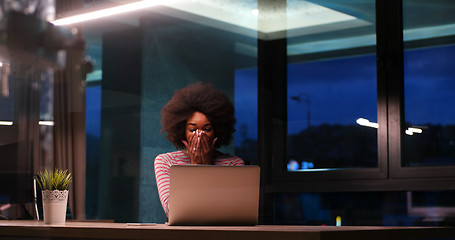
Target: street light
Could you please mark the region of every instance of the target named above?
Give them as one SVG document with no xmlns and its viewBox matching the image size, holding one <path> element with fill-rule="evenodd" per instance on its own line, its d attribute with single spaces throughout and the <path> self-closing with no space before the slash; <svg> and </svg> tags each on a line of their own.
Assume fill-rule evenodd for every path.
<svg viewBox="0 0 455 240">
<path fill-rule="evenodd" d="M 295 100 L 299 105 L 302 101 L 303 102 L 307 104 L 307 129 L 309 129 L 311 125 L 310 122 L 311 116 L 310 99 L 308 94 L 304 92 L 302 92 L 297 96 L 291 96 L 290 99 L 293 100 Z"/>
</svg>

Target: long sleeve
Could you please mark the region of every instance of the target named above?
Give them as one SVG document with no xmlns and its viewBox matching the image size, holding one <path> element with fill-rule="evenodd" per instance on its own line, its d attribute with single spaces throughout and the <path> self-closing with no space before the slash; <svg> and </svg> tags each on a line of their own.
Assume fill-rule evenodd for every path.
<svg viewBox="0 0 455 240">
<path fill-rule="evenodd" d="M 160 200 L 167 217 L 169 212 L 169 205 L 168 205 L 170 185 L 170 169 L 172 165 L 186 165 L 192 163 L 189 157 L 181 151 L 177 151 L 175 152 L 165 153 L 157 156 L 154 163 L 155 171 L 156 182 Z M 238 157 L 233 155 L 225 154 L 217 157 L 214 161 L 214 165 L 236 166 L 240 166 L 244 165 L 244 161 Z"/>
<path fill-rule="evenodd" d="M 156 157 L 154 164 L 155 168 L 155 170 L 156 182 L 160 200 L 167 217 L 169 212 L 168 205 L 169 194 L 170 174 L 170 165 L 166 155 L 162 154 L 161 154 Z"/>
</svg>

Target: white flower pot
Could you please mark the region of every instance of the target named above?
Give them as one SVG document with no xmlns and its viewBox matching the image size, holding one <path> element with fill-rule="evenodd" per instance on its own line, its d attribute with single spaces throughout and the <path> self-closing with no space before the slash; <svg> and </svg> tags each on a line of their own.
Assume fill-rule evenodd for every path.
<svg viewBox="0 0 455 240">
<path fill-rule="evenodd" d="M 65 224 L 66 218 L 67 205 L 68 197 L 68 190 L 62 190 L 64 191 L 56 190 L 52 191 L 46 190 L 42 192 L 43 209 L 44 221 L 45 224 Z"/>
</svg>

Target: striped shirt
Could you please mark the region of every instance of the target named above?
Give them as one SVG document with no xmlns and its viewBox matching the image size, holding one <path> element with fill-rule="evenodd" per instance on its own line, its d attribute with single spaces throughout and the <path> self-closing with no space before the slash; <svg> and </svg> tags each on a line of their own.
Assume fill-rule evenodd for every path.
<svg viewBox="0 0 455 240">
<path fill-rule="evenodd" d="M 167 216 L 169 211 L 168 206 L 169 191 L 170 179 L 170 169 L 171 165 L 187 165 L 191 164 L 191 160 L 189 156 L 185 154 L 182 150 L 161 154 L 157 156 L 154 163 L 155 169 L 155 173 L 158 190 L 159 195 L 161 203 Z M 213 162 L 214 165 L 235 166 L 239 166 L 244 165 L 244 161 L 238 157 L 233 155 L 227 154 L 223 154 L 216 157 Z"/>
</svg>

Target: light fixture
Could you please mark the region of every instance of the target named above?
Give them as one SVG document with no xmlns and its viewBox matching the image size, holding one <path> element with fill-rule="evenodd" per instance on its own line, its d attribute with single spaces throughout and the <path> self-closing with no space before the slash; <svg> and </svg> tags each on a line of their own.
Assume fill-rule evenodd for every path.
<svg viewBox="0 0 455 240">
<path fill-rule="evenodd" d="M 414 133 L 422 133 L 423 132 L 422 129 L 417 128 L 413 127 L 408 127 L 408 130 Z"/>
<path fill-rule="evenodd" d="M 44 126 L 54 126 L 54 121 L 39 121 L 39 125 Z M 11 121 L 0 121 L 0 125 L 9 126 L 13 125 L 13 122 Z"/>
<path fill-rule="evenodd" d="M 157 6 L 165 3 L 167 4 L 172 1 L 166 0 L 144 0 L 135 2 L 107 8 L 99 10 L 92 11 L 67 17 L 64 17 L 53 21 L 52 23 L 56 26 L 68 25 L 82 22 L 101 18 L 129 12 L 151 7 Z"/>
<path fill-rule="evenodd" d="M 378 123 L 371 122 L 367 119 L 363 118 L 358 118 L 356 121 L 356 123 L 362 126 L 373 127 L 373 128 L 377 128 L 379 127 Z M 421 133 L 423 132 L 422 129 L 413 127 L 407 127 L 409 128 L 405 130 L 405 134 L 412 136 L 415 133 Z"/>
<path fill-rule="evenodd" d="M 367 119 L 363 118 L 358 118 L 356 121 L 356 123 L 362 126 L 373 127 L 373 128 L 377 128 L 379 127 L 378 123 L 371 122 Z"/>
<path fill-rule="evenodd" d="M 422 129 L 411 127 L 407 127 L 409 128 L 405 130 L 405 132 L 406 134 L 411 136 L 415 133 L 421 133 L 423 132 Z"/>
<path fill-rule="evenodd" d="M 0 121 L 0 125 L 10 126 L 14 124 L 13 123 L 12 121 Z"/>
<path fill-rule="evenodd" d="M 39 125 L 44 126 L 54 126 L 54 121 L 39 121 Z"/>
</svg>

